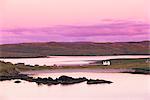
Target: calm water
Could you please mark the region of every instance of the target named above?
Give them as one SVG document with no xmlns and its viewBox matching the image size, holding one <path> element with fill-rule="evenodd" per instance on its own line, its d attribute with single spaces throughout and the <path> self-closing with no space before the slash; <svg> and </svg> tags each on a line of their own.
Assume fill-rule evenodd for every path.
<svg viewBox="0 0 150 100">
<path fill-rule="evenodd" d="M 29 74 L 35 74 L 31 76 L 38 77 L 50 77 L 54 78 L 58 77 L 62 75 L 66 75 L 74 77 L 84 77 L 96 79 L 103 79 L 115 82 L 111 84 L 87 85 L 86 83 L 82 83 L 78 84 L 65 86 L 59 85 L 46 86 L 46 85 L 39 86 L 35 83 L 31 83 L 24 81 L 23 81 L 19 84 L 14 83 L 14 81 L 10 81 L 0 82 L 0 100 L 149 100 L 150 96 L 150 75 L 143 75 L 119 73 L 101 73 L 105 71 L 93 70 L 71 70 L 67 69 L 69 70 L 62 70 L 44 71 L 26 72 Z M 53 57 L 45 58 L 39 58 L 17 59 L 0 59 L 6 61 L 14 63 L 18 63 L 22 62 L 22 63 L 34 65 L 35 64 L 44 65 L 51 65 L 55 64 L 60 65 L 71 64 L 88 64 L 93 61 L 98 60 L 114 59 L 119 58 L 146 58 L 150 56 L 75 56 L 68 56 L 70 57 L 64 56 L 51 56 Z"/>
<path fill-rule="evenodd" d="M 35 83 L 31 83 L 23 81 L 19 84 L 14 83 L 14 81 L 10 81 L 0 82 L 0 100 L 149 100 L 150 96 L 150 76 L 148 75 L 137 75 L 121 73 L 99 73 L 98 71 L 94 72 L 82 71 L 83 72 L 75 71 L 60 71 L 54 70 L 56 71 L 39 72 L 32 76 L 36 77 L 40 76 L 41 77 L 46 77 L 50 76 L 54 78 L 58 77 L 62 75 L 66 75 L 74 77 L 84 77 L 96 79 L 96 78 L 109 80 L 115 82 L 111 84 L 87 85 L 86 83 L 82 83 L 78 84 L 65 86 L 59 85 L 46 86 L 46 85 L 39 86 Z M 33 71 L 32 74 L 34 73 Z"/>
<path fill-rule="evenodd" d="M 23 63 L 33 65 L 37 64 L 40 65 L 55 65 L 53 64 L 60 65 L 77 65 L 75 64 L 79 65 L 78 64 L 82 65 L 84 64 L 88 64 L 96 60 L 103 60 L 112 59 L 127 58 L 146 58 L 150 57 L 148 54 L 147 56 L 145 55 L 141 56 L 137 55 L 126 55 L 124 56 L 52 56 L 48 58 L 30 58 L 14 59 L 0 59 L 1 60 L 14 63 Z"/>
</svg>

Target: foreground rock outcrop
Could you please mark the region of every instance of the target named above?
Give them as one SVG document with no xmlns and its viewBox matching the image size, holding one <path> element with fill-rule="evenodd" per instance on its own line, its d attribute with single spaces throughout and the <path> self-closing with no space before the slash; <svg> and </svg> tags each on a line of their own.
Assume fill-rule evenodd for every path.
<svg viewBox="0 0 150 100">
<path fill-rule="evenodd" d="M 60 78 L 53 79 L 50 77 L 46 78 L 42 78 L 38 77 L 39 78 L 30 77 L 26 75 L 22 74 L 17 74 L 19 75 L 11 76 L 0 76 L 0 81 L 13 80 L 19 79 L 18 80 L 14 82 L 16 83 L 20 83 L 21 81 L 19 80 L 22 80 L 30 82 L 34 82 L 38 84 L 39 85 L 58 85 L 56 84 L 67 85 L 74 84 L 83 82 L 87 82 L 87 84 L 101 84 L 105 83 L 109 84 L 113 82 L 104 80 L 95 79 L 97 80 L 92 79 L 88 79 L 84 77 L 80 78 L 74 78 L 67 76 L 63 76 L 65 75 L 58 77 Z"/>
</svg>

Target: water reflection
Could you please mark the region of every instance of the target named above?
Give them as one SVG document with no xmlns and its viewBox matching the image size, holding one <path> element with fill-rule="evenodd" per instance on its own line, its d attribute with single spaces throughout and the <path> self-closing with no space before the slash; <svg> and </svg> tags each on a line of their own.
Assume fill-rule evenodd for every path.
<svg viewBox="0 0 150 100">
<path fill-rule="evenodd" d="M 88 85 L 84 82 L 79 84 L 65 86 L 61 85 L 53 85 L 49 86 L 43 85 L 39 85 L 39 86 L 35 83 L 31 83 L 24 81 L 23 81 L 19 84 L 14 83 L 14 81 L 8 81 L 0 82 L 0 94 L 1 100 L 50 100 L 99 100 L 149 100 L 150 96 L 150 85 L 149 87 L 150 80 L 150 76 L 148 75 L 136 75 L 121 73 L 108 73 L 80 72 L 64 72 L 66 73 L 60 72 L 62 73 L 56 71 L 55 73 L 50 72 L 45 74 L 41 72 L 41 73 L 32 76 L 37 77 L 50 77 L 54 78 L 58 77 L 62 75 L 65 75 L 73 77 L 84 77 L 96 79 L 104 79 L 109 80 L 115 82 L 112 84 L 106 84 Z"/>
<path fill-rule="evenodd" d="M 15 64 L 16 63 L 24 63 L 28 65 L 28 64 L 31 65 L 37 65 L 35 64 L 42 65 L 55 65 L 53 64 L 60 65 L 80 65 L 87 64 L 91 63 L 96 60 L 102 60 L 113 59 L 128 58 L 146 58 L 150 57 L 149 55 L 122 55 L 120 56 L 52 56 L 48 58 L 28 58 L 12 59 L 0 59 L 1 60 L 8 62 L 11 62 Z"/>
</svg>

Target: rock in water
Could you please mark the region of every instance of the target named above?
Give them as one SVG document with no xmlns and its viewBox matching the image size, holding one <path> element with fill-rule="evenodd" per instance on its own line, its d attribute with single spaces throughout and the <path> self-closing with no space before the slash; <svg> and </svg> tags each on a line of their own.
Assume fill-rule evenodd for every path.
<svg viewBox="0 0 150 100">
<path fill-rule="evenodd" d="M 110 81 L 95 79 L 97 80 L 89 79 L 91 80 L 87 80 L 87 84 L 106 84 L 104 83 L 109 84 L 114 83 Z"/>
<path fill-rule="evenodd" d="M 63 76 L 65 75 L 61 76 L 57 79 L 55 80 L 58 82 L 63 85 L 66 85 L 80 83 L 88 80 L 84 77 L 82 78 L 74 78 L 67 76 Z"/>
<path fill-rule="evenodd" d="M 17 80 L 19 81 L 15 81 L 14 83 L 21 83 L 21 81 Z"/>
</svg>

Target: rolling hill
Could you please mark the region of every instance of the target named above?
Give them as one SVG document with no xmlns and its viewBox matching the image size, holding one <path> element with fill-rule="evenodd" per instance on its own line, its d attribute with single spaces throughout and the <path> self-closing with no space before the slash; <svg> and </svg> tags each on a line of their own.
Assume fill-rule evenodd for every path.
<svg viewBox="0 0 150 100">
<path fill-rule="evenodd" d="M 29 43 L 11 44 L 6 44 L 0 45 L 0 56 L 1 58 L 8 57 L 6 58 L 17 57 L 41 57 L 58 55 L 59 56 L 89 56 L 108 55 L 143 55 L 150 54 L 149 49 L 149 47 L 150 41 L 143 41 L 141 42 L 123 42 L 105 43 L 86 42 L 54 42 L 36 43 Z"/>
</svg>

